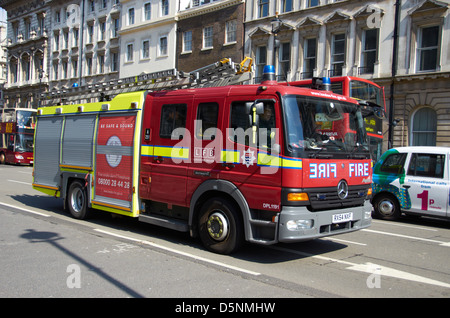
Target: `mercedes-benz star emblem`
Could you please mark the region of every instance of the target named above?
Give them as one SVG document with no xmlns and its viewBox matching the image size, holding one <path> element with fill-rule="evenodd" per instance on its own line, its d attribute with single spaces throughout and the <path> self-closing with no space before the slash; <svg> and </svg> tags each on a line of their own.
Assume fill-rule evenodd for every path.
<svg viewBox="0 0 450 318">
<path fill-rule="evenodd" d="M 345 199 L 348 195 L 348 185 L 346 181 L 344 180 L 342 180 L 338 183 L 337 188 L 337 192 L 338 196 L 341 200 Z"/>
</svg>

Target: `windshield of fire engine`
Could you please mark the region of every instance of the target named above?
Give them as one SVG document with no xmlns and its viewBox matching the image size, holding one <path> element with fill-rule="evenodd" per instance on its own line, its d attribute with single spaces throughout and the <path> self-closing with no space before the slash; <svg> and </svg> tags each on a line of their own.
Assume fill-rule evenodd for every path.
<svg viewBox="0 0 450 318">
<path fill-rule="evenodd" d="M 368 146 L 363 116 L 358 105 L 340 101 L 328 99 L 324 99 L 290 95 L 285 97 L 284 102 L 287 130 L 287 145 L 288 149 L 295 156 L 304 156 L 313 157 L 317 155 L 325 155 L 336 156 L 360 153 L 368 154 Z"/>
</svg>

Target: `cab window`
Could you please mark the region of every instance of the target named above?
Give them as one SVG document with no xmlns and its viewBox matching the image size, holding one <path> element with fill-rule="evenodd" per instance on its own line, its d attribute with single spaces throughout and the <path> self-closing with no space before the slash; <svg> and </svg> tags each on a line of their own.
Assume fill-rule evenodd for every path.
<svg viewBox="0 0 450 318">
<path fill-rule="evenodd" d="M 413 153 L 411 159 L 408 170 L 408 175 L 417 176 L 421 176 L 435 178 L 443 178 L 444 167 L 445 159 L 445 155 L 441 154 L 425 154 Z"/>
<path fill-rule="evenodd" d="M 170 138 L 175 137 L 175 139 L 179 139 L 180 136 L 172 136 L 173 131 L 178 128 L 186 128 L 186 114 L 187 104 L 167 104 L 162 106 L 161 114 L 160 131 L 160 137 L 165 138 Z"/>
<path fill-rule="evenodd" d="M 246 111 L 246 101 L 238 101 L 231 104 L 230 138 L 235 142 L 243 144 L 244 143 L 247 147 L 250 143 L 251 131 L 252 130 L 249 115 Z M 258 146 L 261 148 L 269 148 L 273 143 L 275 136 L 276 121 L 274 103 L 271 101 L 264 101 L 264 113 L 259 115 L 258 128 Z M 240 132 L 244 132 L 246 136 L 240 136 Z"/>
<path fill-rule="evenodd" d="M 387 157 L 382 164 L 380 168 L 380 172 L 388 173 L 401 174 L 403 170 L 404 163 L 406 158 L 407 153 L 395 153 L 397 154 L 392 154 Z"/>
<path fill-rule="evenodd" d="M 217 126 L 219 105 L 216 103 L 201 103 L 198 107 L 197 116 L 196 137 L 199 139 L 208 140 L 212 140 L 215 138 Z"/>
</svg>

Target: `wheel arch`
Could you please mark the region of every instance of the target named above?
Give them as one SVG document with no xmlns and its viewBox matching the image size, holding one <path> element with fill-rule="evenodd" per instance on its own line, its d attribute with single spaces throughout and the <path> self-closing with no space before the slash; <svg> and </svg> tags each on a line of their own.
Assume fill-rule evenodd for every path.
<svg viewBox="0 0 450 318">
<path fill-rule="evenodd" d="M 201 206 L 209 199 L 213 197 L 222 197 L 228 199 L 238 207 L 243 221 L 245 239 L 248 240 L 250 236 L 250 229 L 249 225 L 250 213 L 250 209 L 245 198 L 241 192 L 234 184 L 229 181 L 223 180 L 207 180 L 198 187 L 194 192 L 191 199 L 189 214 L 189 219 L 190 235 L 193 237 L 197 237 L 198 233 L 198 217 Z"/>
</svg>

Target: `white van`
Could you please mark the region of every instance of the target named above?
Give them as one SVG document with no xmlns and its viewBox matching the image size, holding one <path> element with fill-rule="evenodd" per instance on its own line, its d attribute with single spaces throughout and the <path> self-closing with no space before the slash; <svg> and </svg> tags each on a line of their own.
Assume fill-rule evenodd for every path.
<svg viewBox="0 0 450 318">
<path fill-rule="evenodd" d="M 406 214 L 431 216 L 450 219 L 449 198 L 449 191 L 450 187 L 449 174 L 450 147 L 400 147 L 390 149 L 384 153 L 374 167 L 373 176 L 373 195 L 372 200 L 374 217 L 390 220 L 399 218 L 402 212 Z"/>
</svg>

